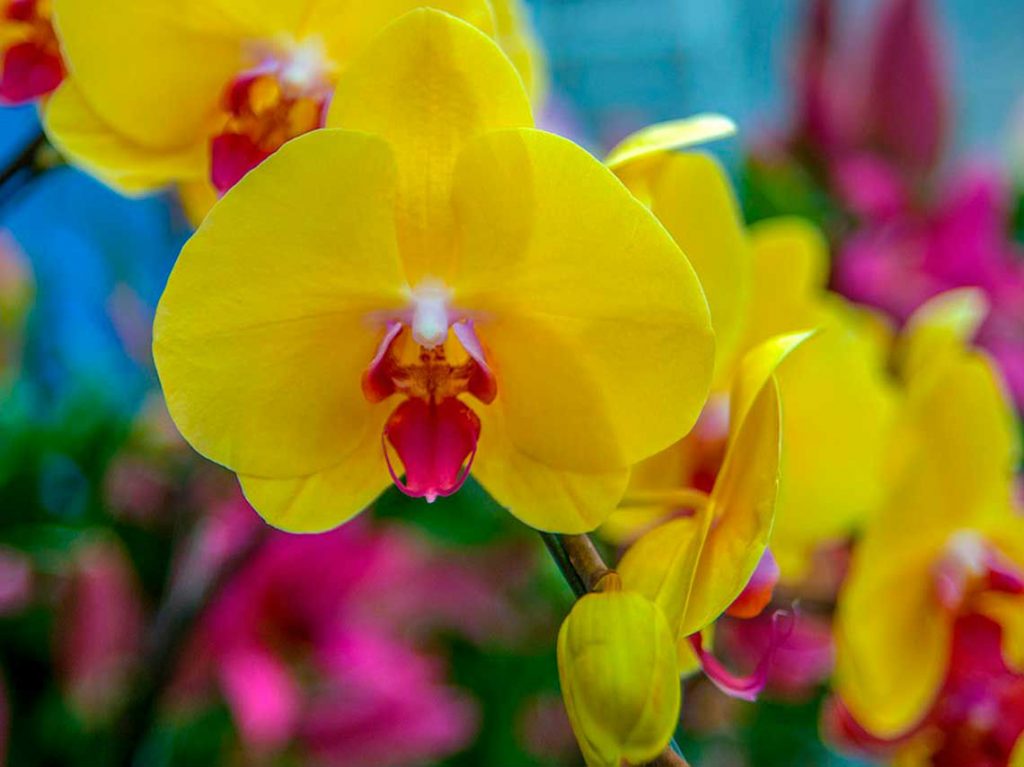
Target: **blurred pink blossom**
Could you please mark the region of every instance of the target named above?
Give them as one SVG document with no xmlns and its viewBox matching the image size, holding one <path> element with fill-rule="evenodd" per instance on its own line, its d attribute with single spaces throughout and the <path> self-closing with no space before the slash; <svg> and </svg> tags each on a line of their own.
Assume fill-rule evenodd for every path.
<svg viewBox="0 0 1024 767">
<path fill-rule="evenodd" d="M 17 612 L 27 605 L 31 598 L 33 587 L 33 575 L 31 561 L 28 556 L 12 548 L 5 546 L 0 546 L 0 616 Z"/>
<path fill-rule="evenodd" d="M 973 165 L 951 180 L 943 196 L 928 210 L 903 209 L 898 217 L 869 218 L 843 245 L 836 261 L 835 286 L 841 292 L 856 301 L 882 309 L 900 322 L 905 321 L 918 306 L 937 294 L 959 287 L 978 287 L 986 293 L 991 309 L 976 341 L 996 358 L 1020 407 L 1024 407 L 1024 250 L 1010 239 L 1007 230 L 1011 203 L 1009 186 L 997 171 Z"/>
<path fill-rule="evenodd" d="M 813 0 L 809 4 L 803 35 L 797 49 L 795 84 L 797 114 L 794 139 L 821 157 L 827 167 L 849 155 L 870 151 L 914 175 L 933 169 L 941 158 L 949 127 L 948 85 L 942 47 L 930 0 L 882 0 L 872 25 L 863 35 L 842 35 L 836 0 Z"/>
<path fill-rule="evenodd" d="M 58 628 L 56 638 L 57 664 L 65 693 L 83 716 L 89 719 L 101 719 L 110 714 L 121 699 L 139 657 L 143 627 L 143 606 L 135 573 L 123 549 L 113 541 L 101 540 L 82 545 L 74 551 L 57 612 Z"/>
<path fill-rule="evenodd" d="M 190 654 L 194 667 L 182 671 L 196 675 L 195 661 L 206 661 L 205 676 L 219 687 L 232 712 L 242 740 L 251 753 L 271 753 L 297 747 L 314 763 L 339 767 L 394 767 L 439 759 L 467 746 L 479 724 L 475 703 L 446 683 L 444 662 L 423 652 L 423 640 L 438 629 L 455 630 L 479 640 L 518 630 L 514 611 L 499 587 L 470 562 L 443 555 L 403 528 L 358 520 L 326 534 L 309 537 L 273 532 L 229 582 L 207 612 Z M 180 576 L 214 566 L 238 550 L 263 524 L 243 501 L 226 504 L 211 520 L 196 553 Z"/>
</svg>

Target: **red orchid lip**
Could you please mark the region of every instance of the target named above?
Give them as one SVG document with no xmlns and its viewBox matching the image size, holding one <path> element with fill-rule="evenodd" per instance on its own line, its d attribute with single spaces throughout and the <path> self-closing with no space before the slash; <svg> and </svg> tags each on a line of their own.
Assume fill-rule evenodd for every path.
<svg viewBox="0 0 1024 767">
<path fill-rule="evenodd" d="M 481 426 L 479 419 L 471 409 L 458 399 L 451 397 L 436 403 L 416 398 L 405 400 L 391 415 L 382 433 L 382 444 L 388 470 L 396 486 L 406 495 L 425 498 L 429 502 L 452 495 L 460 489 L 468 477 L 476 455 Z M 388 447 L 388 442 L 395 449 L 405 469 L 404 483 L 394 468 Z"/>
</svg>

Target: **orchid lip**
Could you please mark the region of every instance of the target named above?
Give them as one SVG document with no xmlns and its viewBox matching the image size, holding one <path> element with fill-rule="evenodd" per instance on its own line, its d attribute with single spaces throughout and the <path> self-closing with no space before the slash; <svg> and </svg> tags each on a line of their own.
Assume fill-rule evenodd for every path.
<svg viewBox="0 0 1024 767">
<path fill-rule="evenodd" d="M 687 637 L 692 649 L 699 659 L 705 674 L 712 683 L 728 696 L 747 701 L 754 701 L 767 685 L 768 677 L 776 652 L 789 638 L 795 626 L 795 618 L 792 613 L 781 610 L 772 615 L 772 631 L 768 647 L 751 675 L 744 676 L 738 675 L 728 670 L 720 660 L 703 647 L 703 638 L 699 632 Z"/>
<path fill-rule="evenodd" d="M 417 399 L 407 399 L 391 415 L 382 433 L 382 445 L 387 467 L 393 481 L 402 492 L 411 497 L 423 497 L 431 504 L 439 497 L 447 497 L 458 491 L 467 480 L 477 453 L 480 425 L 479 419 L 468 406 L 453 397 L 436 404 Z M 405 468 L 405 481 L 400 478 L 394 466 L 388 444 L 395 449 Z"/>
</svg>

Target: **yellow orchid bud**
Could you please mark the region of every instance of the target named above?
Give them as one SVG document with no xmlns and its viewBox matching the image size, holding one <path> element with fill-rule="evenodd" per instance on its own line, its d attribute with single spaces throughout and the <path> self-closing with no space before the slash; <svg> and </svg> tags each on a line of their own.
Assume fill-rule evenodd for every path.
<svg viewBox="0 0 1024 767">
<path fill-rule="evenodd" d="M 658 607 L 640 594 L 618 590 L 618 576 L 607 576 L 611 589 L 588 595 L 579 600 L 562 625 L 558 641 L 558 660 L 561 684 L 568 714 L 588 767 L 619 767 L 625 761 L 631 764 L 643 764 L 656 758 L 668 745 L 678 722 L 681 698 L 674 639 L 664 615 Z"/>
</svg>

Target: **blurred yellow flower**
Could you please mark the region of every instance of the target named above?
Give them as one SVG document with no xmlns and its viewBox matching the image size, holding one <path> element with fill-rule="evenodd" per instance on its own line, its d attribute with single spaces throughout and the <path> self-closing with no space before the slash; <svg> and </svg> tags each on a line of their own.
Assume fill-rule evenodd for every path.
<svg viewBox="0 0 1024 767">
<path fill-rule="evenodd" d="M 322 0 L 307 3 L 267 2 L 261 0 L 108 0 L 53 0 L 57 29 L 71 74 L 46 107 L 45 122 L 50 138 L 71 160 L 127 194 L 147 192 L 172 182 L 184 182 L 185 200 L 196 218 L 222 193 L 289 139 L 321 126 L 337 78 L 381 30 L 412 9 L 424 4 L 451 13 L 498 37 L 513 49 L 526 77 L 534 80 L 535 63 L 519 16 L 508 2 L 498 3 L 500 26 L 488 0 L 378 0 L 368 3 Z"/>
<path fill-rule="evenodd" d="M 635 468 L 627 498 L 667 496 L 682 486 L 708 491 L 721 465 L 732 419 L 724 394 L 733 386 L 745 355 L 771 337 L 814 329 L 819 331 L 779 363 L 777 374 L 783 414 L 780 488 L 771 547 L 786 581 L 803 578 L 814 551 L 824 543 L 845 539 L 881 500 L 882 457 L 893 419 L 894 396 L 885 371 L 886 347 L 879 342 L 871 318 L 826 290 L 828 264 L 825 240 L 811 224 L 798 219 L 773 219 L 746 229 L 724 170 L 711 156 L 693 151 L 672 151 L 731 134 L 732 124 L 720 116 L 706 115 L 642 131 L 612 152 L 607 161 L 662 222 L 691 261 L 705 289 L 718 342 L 714 394 L 695 431 L 683 441 Z M 644 509 L 616 513 L 605 530 L 615 541 L 627 541 L 672 513 L 669 506 L 651 503 Z"/>
<path fill-rule="evenodd" d="M 1014 506 L 1014 475 L 1020 456 L 1012 409 L 991 361 L 963 345 L 983 308 L 971 292 L 941 296 L 922 308 L 911 322 L 901 348 L 906 397 L 889 458 L 891 492 L 858 545 L 840 600 L 837 627 L 836 690 L 859 723 L 878 737 L 891 738 L 907 732 L 925 716 L 938 693 L 947 673 L 954 621 L 965 612 L 979 612 L 1002 624 L 1006 661 L 1024 665 L 1024 518 Z"/>
<path fill-rule="evenodd" d="M 621 590 L 616 575 L 610 574 L 601 583 L 602 590 L 585 596 L 577 602 L 561 627 L 557 648 L 560 680 L 567 711 L 588 767 L 620 767 L 625 763 L 638 765 L 650 762 L 666 749 L 678 724 L 681 694 L 672 633 L 660 609 L 640 594 Z"/>
<path fill-rule="evenodd" d="M 336 527 L 372 501 L 393 478 L 407 494 L 432 498 L 457 491 L 470 469 L 497 500 L 528 524 L 543 530 L 578 533 L 598 526 L 621 498 L 631 465 L 677 440 L 691 428 L 706 399 L 715 354 L 707 304 L 693 270 L 664 230 L 603 165 L 565 139 L 533 129 L 528 98 L 518 73 L 491 39 L 461 20 L 438 11 L 418 9 L 387 29 L 341 77 L 325 129 L 291 141 L 224 197 L 182 252 L 157 311 L 153 349 L 170 412 L 184 435 L 200 452 L 236 471 L 252 504 L 274 525 L 299 532 Z"/>
</svg>

